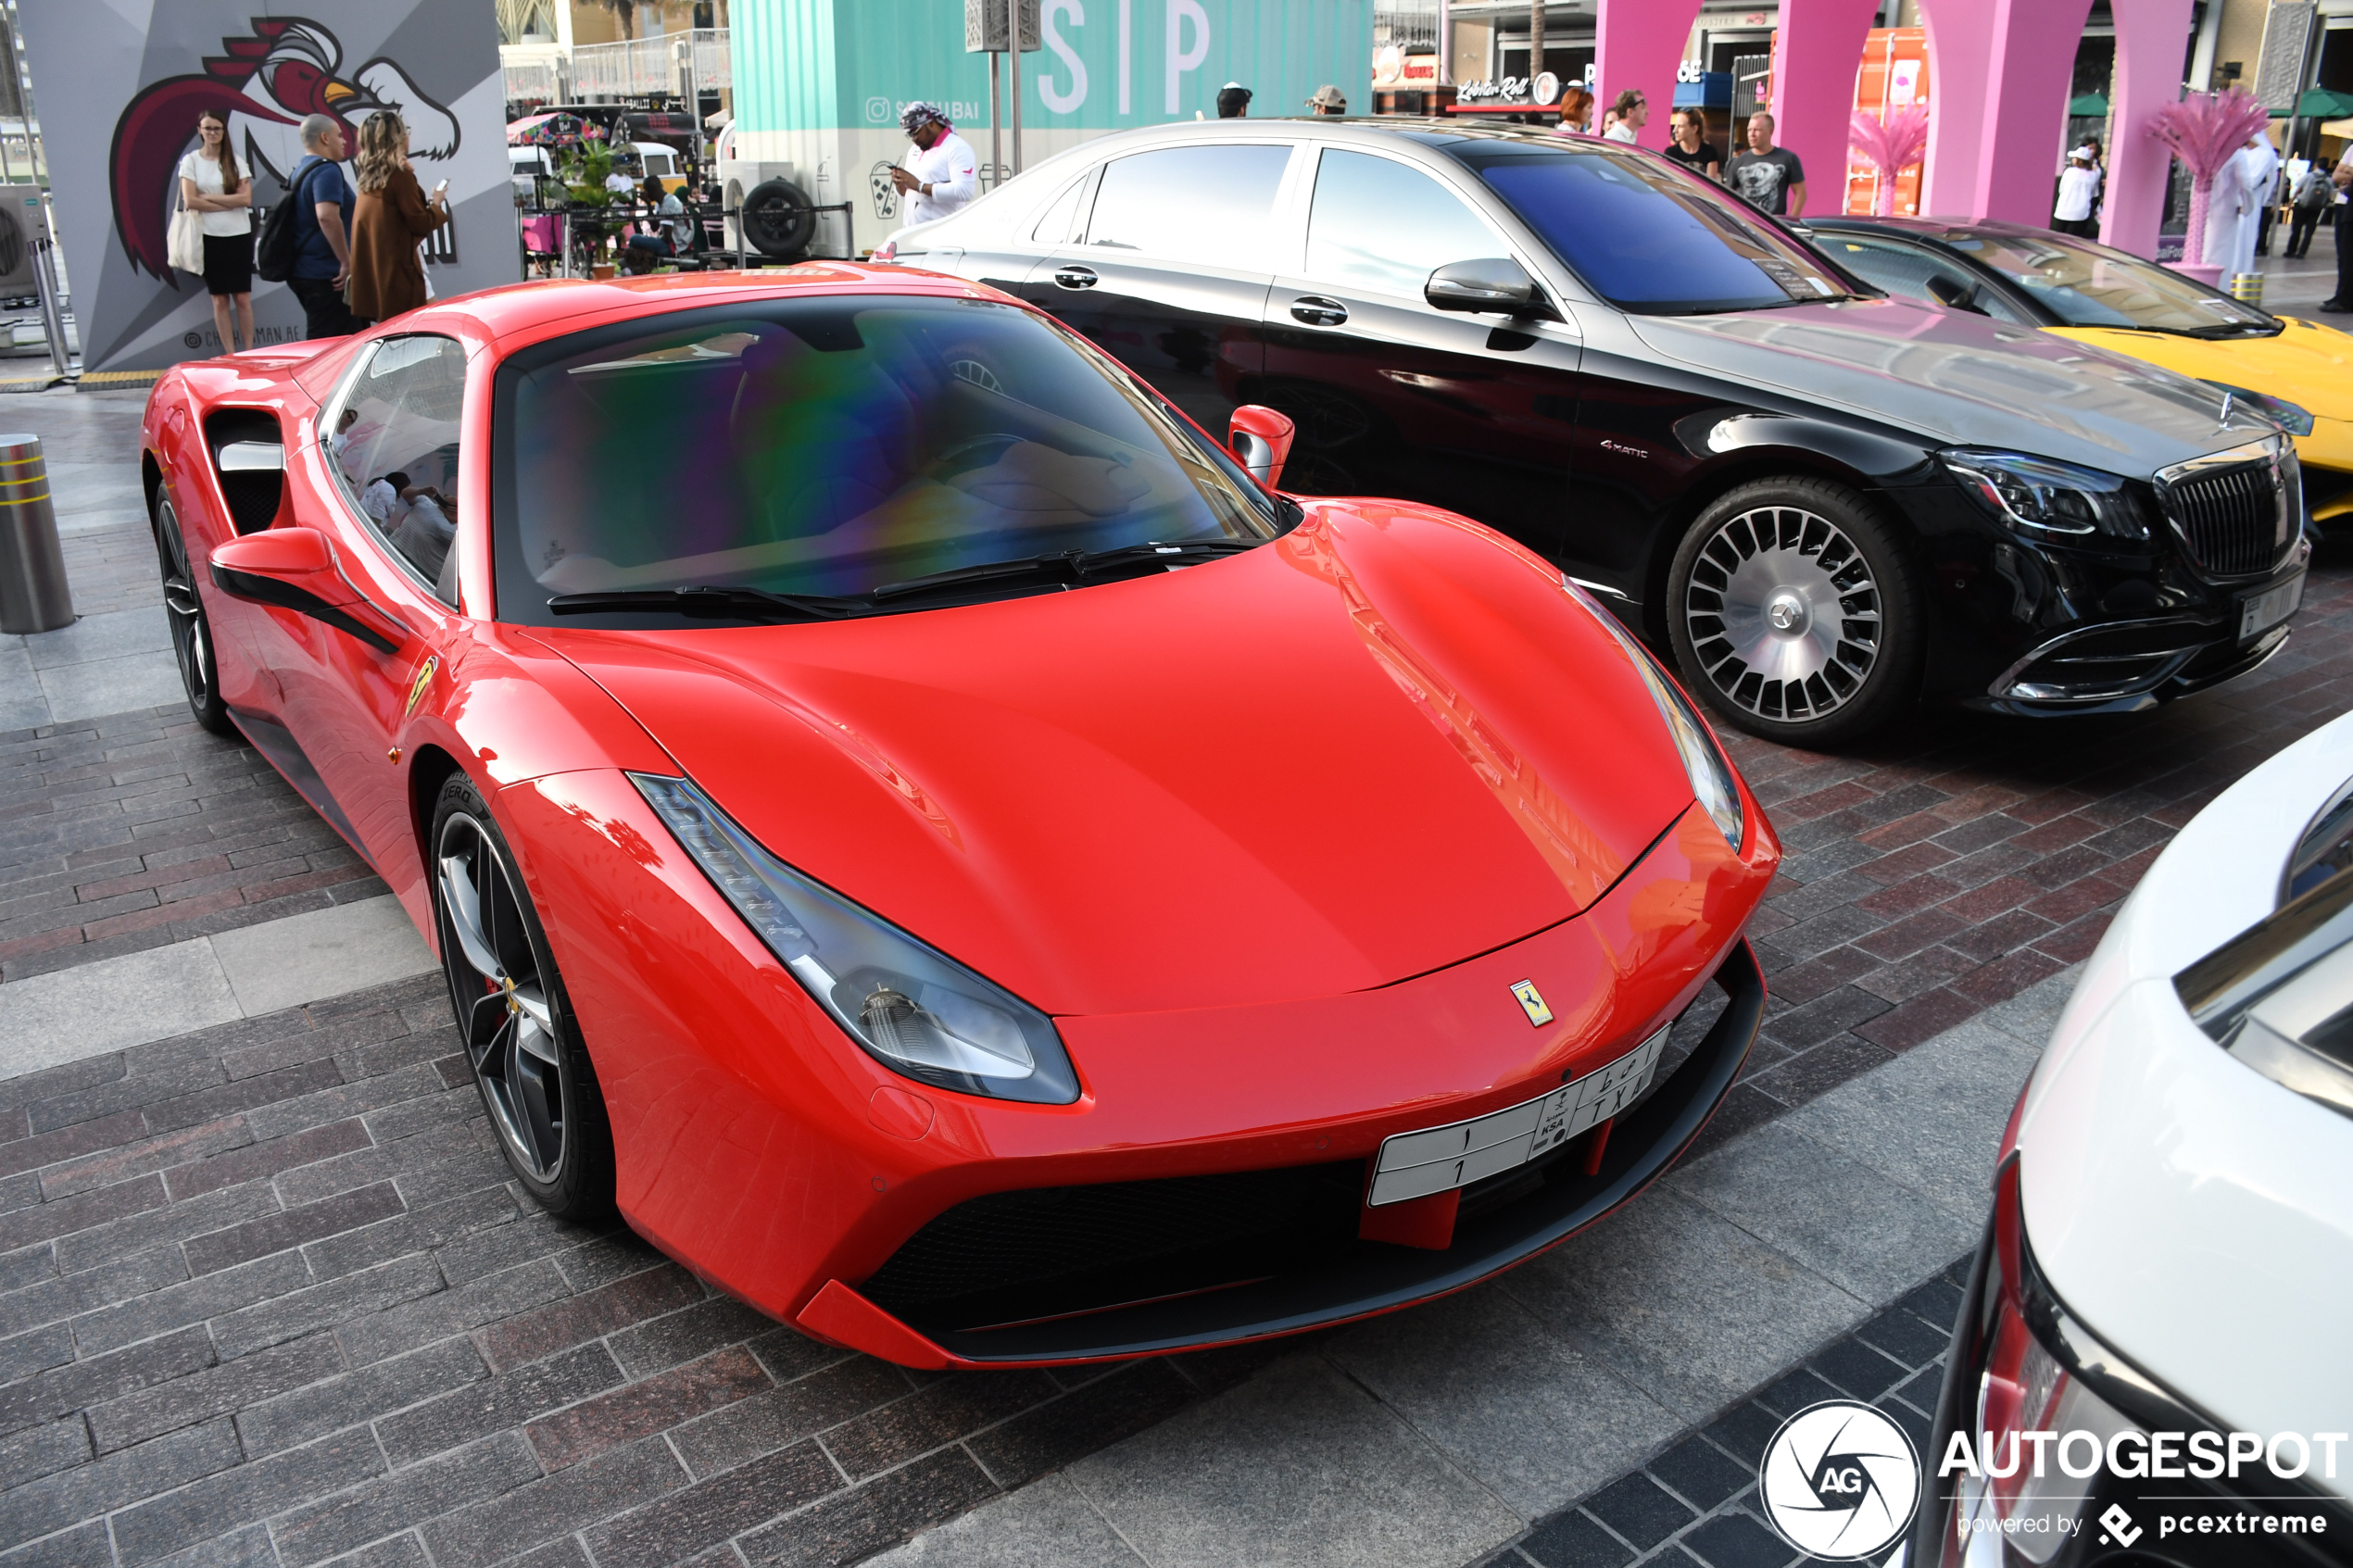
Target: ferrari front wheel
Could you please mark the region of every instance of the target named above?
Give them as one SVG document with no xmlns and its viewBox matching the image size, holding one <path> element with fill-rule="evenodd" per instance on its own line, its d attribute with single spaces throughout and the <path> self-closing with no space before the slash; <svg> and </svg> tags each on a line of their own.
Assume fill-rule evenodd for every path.
<svg viewBox="0 0 2353 1568">
<path fill-rule="evenodd" d="M 446 782 L 436 803 L 431 833 L 435 916 L 440 950 L 458 1025 L 486 1110 L 511 1169 L 536 1202 L 560 1219 L 587 1220 L 603 1217 L 612 1207 L 613 1173 L 610 1136 L 601 1096 L 539 920 L 499 829 L 472 783 L 459 773 Z"/>
</svg>

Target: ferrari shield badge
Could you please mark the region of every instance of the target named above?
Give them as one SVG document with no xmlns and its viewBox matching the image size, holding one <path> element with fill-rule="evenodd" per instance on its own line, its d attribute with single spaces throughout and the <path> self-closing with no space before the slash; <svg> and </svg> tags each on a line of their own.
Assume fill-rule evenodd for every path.
<svg viewBox="0 0 2353 1568">
<path fill-rule="evenodd" d="M 430 686 L 437 667 L 437 657 L 429 655 L 419 667 L 409 687 L 403 721 L 413 715 Z"/>
<path fill-rule="evenodd" d="M 1552 1022 L 1554 1016 L 1531 980 L 1523 980 L 1513 985 L 1510 988 L 1532 1025 L 1540 1027 Z"/>
</svg>

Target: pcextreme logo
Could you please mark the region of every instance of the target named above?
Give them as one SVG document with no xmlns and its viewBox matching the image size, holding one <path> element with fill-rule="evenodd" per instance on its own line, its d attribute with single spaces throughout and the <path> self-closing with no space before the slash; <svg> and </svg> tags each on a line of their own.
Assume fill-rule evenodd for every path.
<svg viewBox="0 0 2353 1568">
<path fill-rule="evenodd" d="M 1831 1399 L 1806 1408 L 1782 1424 L 1768 1445 L 1759 1467 L 1760 1495 L 1769 1522 L 1794 1549 L 1824 1560 L 1853 1561 L 1875 1554 L 1897 1540 L 1908 1526 L 1919 1499 L 1922 1469 L 1910 1437 L 1887 1416 L 1866 1403 Z"/>
</svg>

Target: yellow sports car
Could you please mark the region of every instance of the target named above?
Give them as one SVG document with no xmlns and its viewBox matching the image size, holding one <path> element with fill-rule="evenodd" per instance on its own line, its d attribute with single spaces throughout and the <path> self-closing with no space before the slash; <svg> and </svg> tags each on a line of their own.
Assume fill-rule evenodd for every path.
<svg viewBox="0 0 2353 1568">
<path fill-rule="evenodd" d="M 1955 224 L 1928 220 L 1831 217 L 1806 220 L 1818 245 L 1850 271 L 1889 292 L 2078 339 L 2205 382 L 2261 410 L 2296 439 L 2309 511 L 2315 522 L 2353 529 L 2353 335 L 2301 319 L 2274 317 L 2150 261 L 2076 237 L 2002 223 Z"/>
</svg>

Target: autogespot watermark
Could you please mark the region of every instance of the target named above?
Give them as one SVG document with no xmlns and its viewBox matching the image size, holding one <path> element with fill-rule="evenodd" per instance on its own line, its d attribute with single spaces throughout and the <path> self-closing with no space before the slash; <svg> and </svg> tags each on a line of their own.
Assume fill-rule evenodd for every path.
<svg viewBox="0 0 2353 1568">
<path fill-rule="evenodd" d="M 1794 1549 L 1822 1559 L 1851 1562 L 1875 1553 L 1897 1540 L 1908 1524 L 1919 1499 L 1921 1466 L 1909 1436 L 1887 1416 L 1870 1405 L 1833 1399 L 1810 1406 L 1785 1421 L 1769 1443 L 1759 1467 L 1760 1497 L 1770 1523 Z"/>
</svg>

